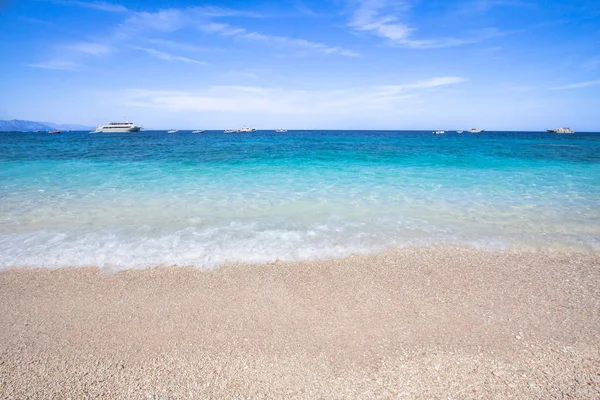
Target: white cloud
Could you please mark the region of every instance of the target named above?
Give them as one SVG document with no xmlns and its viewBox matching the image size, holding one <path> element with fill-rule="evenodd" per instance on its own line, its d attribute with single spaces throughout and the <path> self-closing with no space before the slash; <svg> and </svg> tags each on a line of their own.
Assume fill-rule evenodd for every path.
<svg viewBox="0 0 600 400">
<path fill-rule="evenodd" d="M 493 8 L 500 7 L 517 7 L 522 8 L 535 9 L 536 7 L 531 1 L 511 0 L 470 0 L 458 5 L 458 7 L 450 14 L 456 17 L 478 16 L 487 12 Z"/>
<path fill-rule="evenodd" d="M 395 45 L 412 48 L 425 49 L 451 47 L 480 42 L 495 37 L 502 36 L 503 33 L 494 28 L 481 30 L 470 37 L 462 38 L 449 37 L 429 39 L 412 39 L 416 29 L 401 21 L 410 9 L 410 3 L 406 1 L 374 0 L 356 0 L 352 3 L 357 6 L 348 25 L 356 31 L 364 31 L 388 40 Z"/>
<path fill-rule="evenodd" d="M 264 15 L 257 13 L 253 12 L 220 7 L 212 6 L 198 6 L 187 9 L 195 17 L 201 16 L 210 18 L 233 17 L 260 18 L 264 18 Z"/>
<path fill-rule="evenodd" d="M 107 45 L 100 43 L 80 42 L 65 46 L 67 49 L 87 54 L 96 56 L 105 55 L 113 51 L 111 47 Z"/>
<path fill-rule="evenodd" d="M 350 25 L 355 29 L 363 31 L 369 31 L 379 36 L 395 41 L 406 41 L 414 29 L 405 24 L 401 23 L 398 14 L 404 14 L 410 7 L 409 2 L 401 1 L 391 3 L 385 0 L 359 0 L 355 2 L 358 6 L 354 12 Z M 385 8 L 389 12 L 385 14 L 381 13 Z"/>
<path fill-rule="evenodd" d="M 169 53 L 164 52 L 149 48 L 139 47 L 131 47 L 133 48 L 147 53 L 159 59 L 169 61 L 178 61 L 200 65 L 206 65 L 206 62 L 196 60 L 185 57 L 173 55 Z"/>
<path fill-rule="evenodd" d="M 216 22 L 215 18 L 233 16 L 257 17 L 261 15 L 246 12 L 214 7 L 194 7 L 186 9 L 172 9 L 162 10 L 154 13 L 148 12 L 137 12 L 118 27 L 116 35 L 121 38 L 127 38 L 141 33 L 150 31 L 166 33 L 174 32 L 187 27 L 194 27 L 203 32 L 229 37 L 234 37 L 256 42 L 261 42 L 271 46 L 279 48 L 312 51 L 327 54 L 334 54 L 344 56 L 359 56 L 356 52 L 337 46 L 332 46 L 322 43 L 296 38 L 265 34 L 251 31 L 220 22 Z"/>
<path fill-rule="evenodd" d="M 66 0 L 47 0 L 55 3 L 67 5 L 73 5 L 78 6 L 95 9 L 108 12 L 114 12 L 119 13 L 128 12 L 129 10 L 125 7 L 121 5 L 117 4 L 108 3 L 103 1 L 92 1 Z"/>
<path fill-rule="evenodd" d="M 28 64 L 28 66 L 36 68 L 48 69 L 61 70 L 68 70 L 73 71 L 80 70 L 84 67 L 80 64 L 69 61 L 61 60 L 49 60 L 41 62 L 38 63 Z"/>
<path fill-rule="evenodd" d="M 126 21 L 117 27 L 116 33 L 117 37 L 130 37 L 145 31 L 156 31 L 166 33 L 174 32 L 182 28 L 190 22 L 189 15 L 177 9 L 169 9 L 156 12 L 138 12 L 126 19 Z"/>
<path fill-rule="evenodd" d="M 330 46 L 322 43 L 309 41 L 304 39 L 299 39 L 273 35 L 268 35 L 256 32 L 249 31 L 243 28 L 234 27 L 227 24 L 219 23 L 200 24 L 198 28 L 203 31 L 210 33 L 214 33 L 223 36 L 235 37 L 247 40 L 261 42 L 275 47 L 286 48 L 292 48 L 315 51 L 327 54 L 335 54 L 343 56 L 355 57 L 360 55 L 358 53 L 338 46 Z"/>
<path fill-rule="evenodd" d="M 398 112 L 402 109 L 408 109 L 414 106 L 415 100 L 421 91 L 464 82 L 464 77 L 438 77 L 404 84 L 349 88 L 337 90 L 295 90 L 257 86 L 215 86 L 197 91 L 130 90 L 124 92 L 125 105 L 174 111 L 213 112 L 228 112 L 232 113 L 257 112 L 276 114 L 344 115 L 363 112 Z"/>
<path fill-rule="evenodd" d="M 121 5 L 116 4 L 112 4 L 100 1 L 90 2 L 86 2 L 78 1 L 74 3 L 76 3 L 79 5 L 104 11 L 113 12 L 127 12 L 128 10 L 127 8 Z"/>
<path fill-rule="evenodd" d="M 129 36 L 146 31 L 155 31 L 168 33 L 177 31 L 185 27 L 208 23 L 212 20 L 217 18 L 236 17 L 257 18 L 263 16 L 255 13 L 225 8 L 208 6 L 199 6 L 179 9 L 173 8 L 160 10 L 156 12 L 136 12 L 117 28 L 117 34 L 123 36 Z"/>
<path fill-rule="evenodd" d="M 589 87 L 593 86 L 600 85 L 600 80 L 594 80 L 596 81 L 591 81 L 581 82 L 570 84 L 558 87 L 552 88 L 555 90 L 562 90 L 575 89 Z"/>
<path fill-rule="evenodd" d="M 159 39 L 148 39 L 147 42 L 155 45 L 186 52 L 194 52 L 213 51 L 222 50 L 215 47 L 206 47 L 188 43 L 179 42 L 171 40 Z"/>
</svg>

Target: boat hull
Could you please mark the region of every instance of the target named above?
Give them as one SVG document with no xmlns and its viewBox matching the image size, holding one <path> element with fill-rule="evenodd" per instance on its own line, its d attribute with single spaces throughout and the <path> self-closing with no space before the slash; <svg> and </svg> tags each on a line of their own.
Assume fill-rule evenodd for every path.
<svg viewBox="0 0 600 400">
<path fill-rule="evenodd" d="M 100 127 L 95 130 L 94 133 L 132 133 L 140 131 L 141 127 L 135 126 L 131 127 L 115 128 L 108 128 Z"/>
<path fill-rule="evenodd" d="M 558 129 L 549 129 L 545 130 L 549 133 L 564 134 L 572 134 L 576 133 L 572 130 L 567 128 L 560 128 Z"/>
</svg>

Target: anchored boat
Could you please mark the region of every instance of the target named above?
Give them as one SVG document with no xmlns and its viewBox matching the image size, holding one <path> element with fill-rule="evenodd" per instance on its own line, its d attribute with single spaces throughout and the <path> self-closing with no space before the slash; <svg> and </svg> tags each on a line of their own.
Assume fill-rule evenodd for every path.
<svg viewBox="0 0 600 400">
<path fill-rule="evenodd" d="M 113 132 L 118 133 L 137 132 L 140 131 L 141 127 L 136 125 L 128 121 L 123 122 L 110 122 L 104 125 L 98 125 L 96 129 L 93 133 L 109 133 Z"/>
<path fill-rule="evenodd" d="M 256 132 L 256 129 L 247 127 L 248 126 L 245 126 L 239 129 L 229 130 L 225 130 L 224 133 L 249 133 Z"/>
<path fill-rule="evenodd" d="M 567 127 L 560 127 L 562 128 L 553 129 L 549 129 L 546 131 L 550 133 L 569 134 L 573 134 L 576 132 Z"/>
</svg>

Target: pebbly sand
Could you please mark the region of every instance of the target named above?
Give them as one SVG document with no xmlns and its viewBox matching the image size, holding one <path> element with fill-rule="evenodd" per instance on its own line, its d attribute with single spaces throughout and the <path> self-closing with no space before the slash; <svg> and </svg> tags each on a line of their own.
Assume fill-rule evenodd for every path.
<svg viewBox="0 0 600 400">
<path fill-rule="evenodd" d="M 0 272 L 0 399 L 96 399 L 315 398 L 486 399 L 600 399 L 600 253 L 488 253 L 456 248 L 412 248 L 371 256 L 354 256 L 341 260 L 260 265 L 231 265 L 209 272 L 191 268 L 174 267 L 123 272 L 108 276 L 96 268 L 48 270 L 16 269 Z"/>
</svg>

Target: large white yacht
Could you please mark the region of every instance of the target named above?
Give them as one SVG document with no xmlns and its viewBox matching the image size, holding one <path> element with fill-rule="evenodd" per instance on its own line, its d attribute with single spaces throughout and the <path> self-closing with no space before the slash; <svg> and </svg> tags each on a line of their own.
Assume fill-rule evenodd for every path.
<svg viewBox="0 0 600 400">
<path fill-rule="evenodd" d="M 574 131 L 567 127 L 560 127 L 562 128 L 553 129 L 549 129 L 546 131 L 552 133 L 567 134 L 571 134 L 575 133 Z"/>
<path fill-rule="evenodd" d="M 112 132 L 138 132 L 141 128 L 141 127 L 127 121 L 123 122 L 110 122 L 104 125 L 99 125 L 93 133 Z"/>
<path fill-rule="evenodd" d="M 484 131 L 482 129 L 472 128 L 467 132 L 472 133 L 480 133 Z"/>
<path fill-rule="evenodd" d="M 256 129 L 247 127 L 248 126 L 245 126 L 239 129 L 229 129 L 224 131 L 224 133 L 249 133 L 256 132 Z"/>
</svg>

